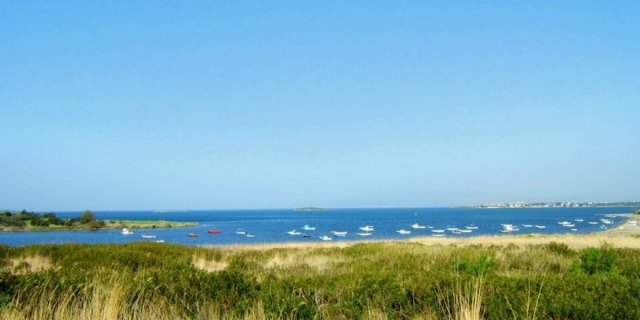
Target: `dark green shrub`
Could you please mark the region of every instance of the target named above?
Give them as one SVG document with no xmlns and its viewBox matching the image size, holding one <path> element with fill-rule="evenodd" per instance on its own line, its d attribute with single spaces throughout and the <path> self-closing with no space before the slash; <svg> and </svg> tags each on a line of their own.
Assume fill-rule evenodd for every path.
<svg viewBox="0 0 640 320">
<path fill-rule="evenodd" d="M 496 264 L 494 259 L 488 254 L 483 252 L 477 260 L 470 262 L 466 260 L 462 260 L 455 263 L 452 270 L 458 271 L 465 272 L 471 275 L 482 275 L 495 269 Z"/>
<path fill-rule="evenodd" d="M 606 244 L 599 248 L 588 248 L 583 250 L 580 254 L 580 261 L 579 268 L 584 272 L 591 275 L 598 273 L 606 273 L 614 271 L 615 264 L 617 257 L 617 251 L 611 246 Z"/>
<path fill-rule="evenodd" d="M 576 252 L 575 250 L 571 249 L 568 245 L 564 243 L 551 242 L 542 246 L 549 252 L 557 254 L 561 256 L 567 257 L 571 257 L 575 256 Z"/>
</svg>

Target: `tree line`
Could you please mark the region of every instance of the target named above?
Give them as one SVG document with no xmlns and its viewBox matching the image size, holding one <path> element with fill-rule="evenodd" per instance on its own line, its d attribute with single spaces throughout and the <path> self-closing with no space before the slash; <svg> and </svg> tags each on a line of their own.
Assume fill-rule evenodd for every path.
<svg viewBox="0 0 640 320">
<path fill-rule="evenodd" d="M 105 226 L 105 222 L 97 219 L 94 213 L 90 210 L 86 210 L 77 217 L 73 218 L 63 218 L 57 217 L 55 213 L 51 212 L 47 213 L 37 213 L 24 210 L 17 212 L 5 211 L 0 214 L 0 226 L 19 228 L 36 227 L 41 227 L 43 228 L 55 226 L 73 228 L 83 228 L 98 229 Z"/>
</svg>

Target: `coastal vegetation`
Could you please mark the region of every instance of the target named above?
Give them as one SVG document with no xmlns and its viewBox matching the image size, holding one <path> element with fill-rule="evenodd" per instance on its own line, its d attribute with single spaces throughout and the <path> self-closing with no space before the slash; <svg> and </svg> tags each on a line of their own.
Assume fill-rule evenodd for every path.
<svg viewBox="0 0 640 320">
<path fill-rule="evenodd" d="M 178 227 L 193 226 L 198 224 L 190 222 L 176 222 L 160 220 L 145 221 L 127 220 L 101 220 L 97 219 L 95 213 L 90 210 L 86 210 L 77 217 L 73 218 L 60 218 L 54 212 L 44 213 L 37 213 L 24 210 L 18 212 L 4 211 L 0 213 L 0 230 L 7 231 L 11 231 L 22 230 L 26 231 L 59 230 L 73 230 L 77 229 L 84 230 L 112 229 L 127 228 L 157 228 Z"/>
<path fill-rule="evenodd" d="M 640 319 L 640 249 L 616 248 L 607 242 L 595 247 L 576 249 L 560 242 L 529 245 L 428 245 L 412 242 L 393 242 L 389 241 L 338 245 L 193 247 L 169 244 L 143 242 L 91 245 L 82 244 L 34 245 L 19 247 L 0 246 L 0 319 L 148 319 L 524 319 Z"/>
</svg>

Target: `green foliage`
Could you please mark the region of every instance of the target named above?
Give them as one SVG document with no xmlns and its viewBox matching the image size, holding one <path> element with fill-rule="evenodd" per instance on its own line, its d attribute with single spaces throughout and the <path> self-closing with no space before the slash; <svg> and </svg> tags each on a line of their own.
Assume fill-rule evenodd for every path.
<svg viewBox="0 0 640 320">
<path fill-rule="evenodd" d="M 159 300 L 181 318 L 203 318 L 202 305 L 216 304 L 220 318 L 242 319 L 258 305 L 267 319 L 350 319 L 373 318 L 376 311 L 390 319 L 408 319 L 419 318 L 450 319 L 461 290 L 480 277 L 484 279 L 482 287 L 482 318 L 487 319 L 527 318 L 574 319 L 640 319 L 640 249 L 616 249 L 609 245 L 577 251 L 558 243 L 530 247 L 430 246 L 407 243 L 361 243 L 345 247 L 295 249 L 247 250 L 215 249 L 143 242 L 124 244 L 86 244 L 36 245 L 20 247 L 0 246 L 0 309 L 13 307 L 15 300 L 26 295 L 34 296 L 32 302 L 54 307 L 69 293 L 80 301 L 91 298 L 92 290 L 114 278 L 126 289 L 124 301 L 149 303 Z M 47 271 L 31 272 L 25 267 L 18 273 L 9 272 L 10 261 L 14 264 L 17 257 L 40 256 L 50 260 L 53 267 Z M 550 269 L 541 272 L 530 264 L 544 265 L 557 260 L 575 264 L 576 272 L 566 272 L 562 269 Z M 226 266 L 218 271 L 208 272 L 195 268 L 195 258 Z"/>
<path fill-rule="evenodd" d="M 601 273 L 608 273 L 614 271 L 617 256 L 617 252 L 611 245 L 605 244 L 600 248 L 588 248 L 582 251 L 580 255 L 580 261 L 578 265 L 579 269 L 587 274 L 591 275 Z"/>
<path fill-rule="evenodd" d="M 30 227 L 46 229 L 53 226 L 72 228 L 76 227 L 81 228 L 97 229 L 105 227 L 105 221 L 97 220 L 94 213 L 89 210 L 84 211 L 78 218 L 67 218 L 63 219 L 59 218 L 53 213 L 48 213 L 40 214 L 23 210 L 14 214 L 8 211 L 5 211 L 0 214 L 0 226 L 23 229 L 27 227 Z"/>
<path fill-rule="evenodd" d="M 479 258 L 475 260 L 470 262 L 466 260 L 461 260 L 456 262 L 453 267 L 453 270 L 461 272 L 465 272 L 470 275 L 474 275 L 476 276 L 485 274 L 495 268 L 495 260 L 491 256 L 486 253 L 482 253 Z"/>
<path fill-rule="evenodd" d="M 96 220 L 95 214 L 91 211 L 89 210 L 85 210 L 81 215 L 79 218 L 79 221 L 84 224 L 86 224 Z"/>
<path fill-rule="evenodd" d="M 557 254 L 561 256 L 567 257 L 571 257 L 575 256 L 576 252 L 576 251 L 570 248 L 567 244 L 563 243 L 558 243 L 553 241 L 549 243 L 544 245 L 544 247 L 548 252 Z"/>
</svg>

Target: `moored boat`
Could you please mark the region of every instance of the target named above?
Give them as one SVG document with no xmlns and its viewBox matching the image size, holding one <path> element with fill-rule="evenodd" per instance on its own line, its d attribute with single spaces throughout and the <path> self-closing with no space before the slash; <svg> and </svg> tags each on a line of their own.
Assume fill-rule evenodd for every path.
<svg viewBox="0 0 640 320">
<path fill-rule="evenodd" d="M 358 228 L 360 229 L 358 230 L 366 231 L 364 232 L 369 232 L 374 231 L 374 227 L 372 226 L 363 226 Z"/>
<path fill-rule="evenodd" d="M 316 229 L 316 226 L 311 226 L 307 224 L 306 224 L 301 228 L 304 230 L 308 231 L 312 231 Z"/>
<path fill-rule="evenodd" d="M 221 230 L 217 229 L 209 229 L 207 232 L 207 233 L 212 234 L 221 234 L 222 232 Z"/>
<path fill-rule="evenodd" d="M 345 237 L 347 235 L 347 231 L 337 231 L 333 230 L 335 231 L 331 231 L 332 234 L 336 236 Z"/>
<path fill-rule="evenodd" d="M 143 237 L 141 238 L 149 239 L 156 238 L 156 235 L 145 234 L 141 235 Z"/>
<path fill-rule="evenodd" d="M 517 226 L 510 224 L 502 224 L 502 229 L 499 231 L 503 233 L 508 233 L 512 232 L 519 231 L 519 229 Z"/>
<path fill-rule="evenodd" d="M 414 229 L 425 229 L 426 227 L 426 226 L 418 224 L 419 223 L 415 223 L 410 226 Z"/>
<path fill-rule="evenodd" d="M 126 229 L 128 228 L 123 228 L 121 232 L 122 235 L 130 235 L 134 234 L 134 231 L 132 230 Z"/>
<path fill-rule="evenodd" d="M 198 237 L 198 234 L 196 233 L 190 233 L 189 232 L 188 237 Z"/>
<path fill-rule="evenodd" d="M 298 231 L 294 229 L 293 230 L 286 232 L 290 235 L 301 235 L 301 232 Z"/>
<path fill-rule="evenodd" d="M 402 229 L 395 231 L 400 234 L 409 234 L 412 232 L 409 230 Z"/>
<path fill-rule="evenodd" d="M 321 236 L 318 238 L 324 241 L 331 241 L 332 239 L 332 238 L 326 235 L 322 235 L 324 236 Z"/>
</svg>

